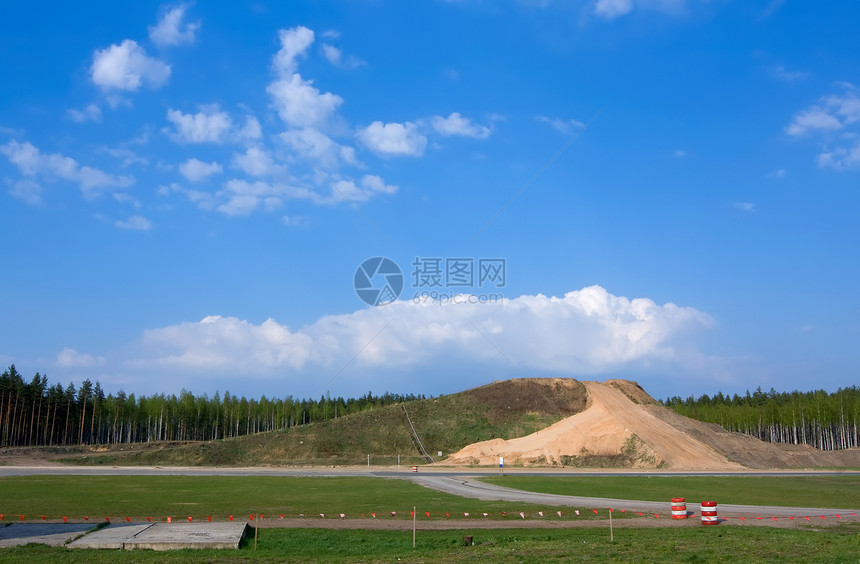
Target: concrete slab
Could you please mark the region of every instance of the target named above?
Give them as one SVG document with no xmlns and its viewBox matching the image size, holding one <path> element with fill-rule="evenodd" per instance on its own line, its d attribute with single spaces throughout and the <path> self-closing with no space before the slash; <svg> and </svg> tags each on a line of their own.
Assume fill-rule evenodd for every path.
<svg viewBox="0 0 860 564">
<path fill-rule="evenodd" d="M 153 526 L 153 524 L 148 523 L 146 524 L 113 524 L 88 534 L 66 545 L 70 548 L 109 549 L 123 549 L 125 542 L 132 538 L 143 531 Z"/>
<path fill-rule="evenodd" d="M 0 547 L 20 546 L 32 543 L 53 546 L 62 546 L 72 539 L 93 529 L 94 524 L 81 524 L 63 523 L 59 524 L 47 523 L 20 523 L 0 526 Z"/>
<path fill-rule="evenodd" d="M 246 531 L 247 524 L 240 522 L 221 523 L 213 522 L 204 523 L 156 523 L 137 534 L 123 543 L 126 550 L 137 549 L 167 550 L 189 548 L 232 549 L 238 549 L 240 542 Z"/>
</svg>

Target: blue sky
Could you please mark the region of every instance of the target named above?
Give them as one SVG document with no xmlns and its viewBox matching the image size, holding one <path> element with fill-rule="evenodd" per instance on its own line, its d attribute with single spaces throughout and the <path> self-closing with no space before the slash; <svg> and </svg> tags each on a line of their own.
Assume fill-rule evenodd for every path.
<svg viewBox="0 0 860 564">
<path fill-rule="evenodd" d="M 0 245 L 2 311 L 0 363 L 64 383 L 91 377 L 109 391 L 224 393 L 308 396 L 393 392 L 440 394 L 515 376 L 631 377 L 656 397 L 762 389 L 834 389 L 857 384 L 860 301 L 857 224 L 860 170 L 860 4 L 848 2 L 646 0 L 355 2 L 17 4 L 4 7 L 0 25 Z M 359 263 L 377 255 L 391 258 L 403 272 L 404 288 L 395 304 L 367 306 L 352 288 Z M 415 259 L 422 265 L 504 260 L 505 283 L 417 285 Z"/>
</svg>

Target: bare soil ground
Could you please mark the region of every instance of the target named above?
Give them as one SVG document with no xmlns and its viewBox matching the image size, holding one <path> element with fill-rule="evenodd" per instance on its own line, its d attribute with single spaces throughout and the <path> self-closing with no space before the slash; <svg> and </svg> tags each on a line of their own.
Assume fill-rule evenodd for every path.
<svg viewBox="0 0 860 564">
<path fill-rule="evenodd" d="M 682 470 L 726 470 L 839 466 L 860 466 L 860 449 L 832 452 L 823 452 L 808 446 L 771 444 L 743 434 L 730 432 L 717 425 L 704 423 L 684 417 L 659 404 L 636 383 L 623 380 L 611 380 L 604 383 L 583 382 L 588 394 L 587 409 L 527 436 L 507 440 L 497 439 L 471 444 L 452 455 L 444 462 L 453 464 L 496 465 L 503 456 L 506 464 L 539 465 L 593 465 L 602 458 L 613 466 L 637 468 L 668 468 Z"/>
</svg>

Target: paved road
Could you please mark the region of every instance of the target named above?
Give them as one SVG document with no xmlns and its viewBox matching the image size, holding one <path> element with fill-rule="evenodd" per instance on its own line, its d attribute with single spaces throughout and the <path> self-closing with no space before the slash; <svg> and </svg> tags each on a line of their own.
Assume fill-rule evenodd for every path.
<svg viewBox="0 0 860 564">
<path fill-rule="evenodd" d="M 146 475 L 221 476 L 292 476 L 341 477 L 364 476 L 405 479 L 429 488 L 464 497 L 485 500 L 511 501 L 556 506 L 607 508 L 665 514 L 669 511 L 669 501 L 657 502 L 549 494 L 517 490 L 478 481 L 478 477 L 496 475 L 498 470 L 455 469 L 422 467 L 420 473 L 390 469 L 379 469 L 371 467 L 331 468 L 320 467 L 302 468 L 253 467 L 247 468 L 185 467 L 100 467 L 78 466 L 0 466 L 0 477 L 38 475 Z M 756 476 L 860 475 L 860 472 L 801 472 L 791 471 L 746 473 L 730 472 L 636 472 L 528 471 L 518 469 L 508 474 L 536 476 L 723 476 L 741 475 Z M 718 508 L 720 516 L 811 517 L 840 515 L 846 517 L 853 513 L 860 516 L 860 509 L 809 508 L 720 504 Z M 688 510 L 699 512 L 699 503 L 688 503 Z"/>
</svg>

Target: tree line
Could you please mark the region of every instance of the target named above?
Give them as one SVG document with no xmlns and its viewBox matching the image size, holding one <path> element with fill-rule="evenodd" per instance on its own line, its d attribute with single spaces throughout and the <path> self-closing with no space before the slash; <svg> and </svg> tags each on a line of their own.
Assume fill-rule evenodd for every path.
<svg viewBox="0 0 860 564">
<path fill-rule="evenodd" d="M 293 398 L 271 399 L 264 396 L 258 399 L 240 397 L 229 393 L 197 396 L 184 389 L 178 396 L 162 394 L 138 397 L 121 391 L 105 395 L 98 381 L 84 380 L 78 387 L 72 382 L 64 388 L 60 383 L 49 385 L 47 377 L 38 373 L 27 383 L 13 364 L 0 375 L 0 446 L 37 446 L 129 443 L 159 441 L 189 441 L 212 440 L 280 429 L 322 421 L 387 405 L 426 398 L 422 396 L 385 393 L 379 397 L 369 393 L 362 397 L 349 399 L 322 397 L 318 400 Z"/>
<path fill-rule="evenodd" d="M 663 403 L 680 414 L 697 420 L 718 424 L 730 431 L 735 431 L 754 436 L 762 440 L 775 443 L 807 444 L 823 450 L 834 450 L 860 446 L 860 388 L 852 386 L 831 393 L 821 390 L 806 392 L 777 392 L 773 389 L 766 393 L 759 388 L 751 394 L 748 390 L 744 396 L 735 394 L 731 397 L 721 392 L 714 396 L 703 395 L 698 398 L 691 396 L 684 400 L 677 396 L 666 399 Z"/>
</svg>

